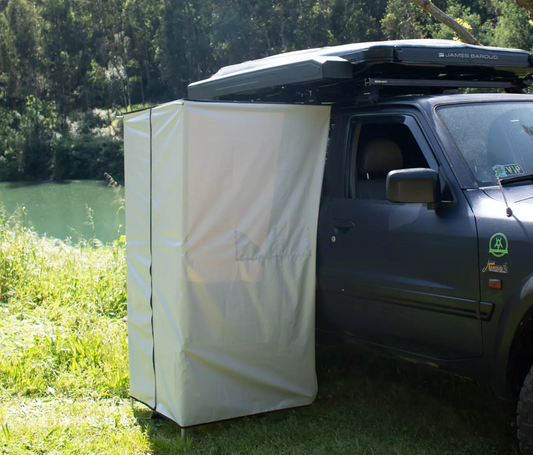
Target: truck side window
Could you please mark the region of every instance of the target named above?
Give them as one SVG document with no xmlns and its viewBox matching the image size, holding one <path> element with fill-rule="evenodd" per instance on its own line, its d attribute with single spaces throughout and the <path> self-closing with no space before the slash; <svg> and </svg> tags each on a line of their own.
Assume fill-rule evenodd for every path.
<svg viewBox="0 0 533 455">
<path fill-rule="evenodd" d="M 428 164 L 415 138 L 407 125 L 399 123 L 354 123 L 352 131 L 352 153 L 349 188 L 349 193 L 351 198 L 378 200 L 387 200 L 386 193 L 386 177 L 389 172 L 396 169 L 419 168 L 429 168 Z"/>
</svg>

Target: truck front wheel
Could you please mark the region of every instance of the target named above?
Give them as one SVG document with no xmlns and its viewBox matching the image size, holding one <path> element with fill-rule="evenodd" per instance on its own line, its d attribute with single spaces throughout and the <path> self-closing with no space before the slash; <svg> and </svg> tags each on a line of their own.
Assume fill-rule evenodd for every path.
<svg viewBox="0 0 533 455">
<path fill-rule="evenodd" d="M 533 366 L 525 378 L 525 380 L 520 392 L 517 408 L 517 433 L 519 441 L 521 453 L 524 455 L 533 455 Z"/>
</svg>

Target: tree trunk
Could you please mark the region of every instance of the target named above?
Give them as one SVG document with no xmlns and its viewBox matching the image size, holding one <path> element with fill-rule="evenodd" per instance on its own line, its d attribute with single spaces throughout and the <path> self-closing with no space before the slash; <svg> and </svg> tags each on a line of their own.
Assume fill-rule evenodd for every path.
<svg viewBox="0 0 533 455">
<path fill-rule="evenodd" d="M 140 68 L 139 72 L 140 76 L 140 80 L 141 96 L 142 103 L 144 106 L 145 102 L 144 92 L 143 83 L 143 77 L 142 64 L 140 63 L 139 62 Z"/>
<path fill-rule="evenodd" d="M 533 0 L 515 0 L 515 1 L 517 5 L 526 9 L 529 15 L 530 19 L 533 19 Z"/>
<path fill-rule="evenodd" d="M 194 54 L 196 70 L 196 74 L 194 80 L 199 80 L 202 74 L 200 65 L 199 48 L 195 22 L 194 21 L 193 13 L 190 8 L 190 4 L 186 3 L 185 5 L 187 18 L 192 32 L 193 41 L 194 45 Z"/>
<path fill-rule="evenodd" d="M 430 0 L 413 0 L 413 2 L 420 6 L 423 10 L 445 25 L 450 28 L 456 33 L 460 40 L 468 44 L 479 45 L 481 44 L 476 38 L 469 33 L 469 31 L 456 21 L 434 5 Z M 515 0 L 518 2 L 533 3 L 533 0 Z"/>
</svg>

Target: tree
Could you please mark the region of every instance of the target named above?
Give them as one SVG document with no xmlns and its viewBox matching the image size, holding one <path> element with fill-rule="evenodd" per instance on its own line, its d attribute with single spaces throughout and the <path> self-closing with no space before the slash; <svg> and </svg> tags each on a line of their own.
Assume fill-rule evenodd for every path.
<svg viewBox="0 0 533 455">
<path fill-rule="evenodd" d="M 134 85 L 133 89 L 139 89 L 132 94 L 138 99 L 140 94 L 141 104 L 145 104 L 146 99 L 152 96 L 157 89 L 156 85 L 158 81 L 158 74 L 155 62 L 156 47 L 153 39 L 159 27 L 159 20 L 161 13 L 161 6 L 159 0 L 126 0 L 123 11 L 125 24 L 125 33 L 130 39 L 129 53 L 130 58 L 128 65 L 131 69 L 132 76 L 129 81 Z"/>
<path fill-rule="evenodd" d="M 464 30 L 481 42 L 502 47 L 533 48 L 533 20 L 527 17 L 531 0 L 351 0 L 0 0 L 0 179 L 53 176 L 59 178 L 102 178 L 101 169 L 121 169 L 119 142 L 120 123 L 112 113 L 137 104 L 152 104 L 187 95 L 187 84 L 209 77 L 223 66 L 299 49 L 383 39 L 434 38 L 474 41 L 463 34 Z"/>
<path fill-rule="evenodd" d="M 10 0 L 6 8 L 3 34 L 5 42 L 10 48 L 4 49 L 4 53 L 9 55 L 6 59 L 9 66 L 10 87 L 14 92 L 10 95 L 18 107 L 24 106 L 27 95 L 33 95 L 40 98 L 46 88 L 46 81 L 43 74 L 44 64 L 41 45 L 41 22 L 34 4 L 27 0 Z"/>
<path fill-rule="evenodd" d="M 188 83 L 200 79 L 208 77 L 214 72 L 213 55 L 210 41 L 213 4 L 204 0 L 163 0 L 161 16 L 161 24 L 156 36 L 158 46 L 157 59 L 162 78 L 167 85 L 174 97 L 181 97 L 186 96 Z"/>
<path fill-rule="evenodd" d="M 43 0 L 40 9 L 40 15 L 44 19 L 41 32 L 48 85 L 48 95 L 56 104 L 62 125 L 65 127 L 65 123 L 68 112 L 80 105 L 76 92 L 83 79 L 83 74 L 88 66 L 87 56 L 83 51 L 88 39 L 88 37 L 80 20 L 81 16 L 76 0 Z"/>
<path fill-rule="evenodd" d="M 373 1 L 356 1 L 334 0 L 331 5 L 330 30 L 332 36 L 336 44 L 342 44 L 355 42 L 363 40 L 368 41 L 378 40 L 383 38 L 379 22 L 379 18 L 383 17 L 388 2 L 383 0 Z"/>
<path fill-rule="evenodd" d="M 413 5 L 410 1 L 400 0 L 389 0 L 386 7 L 385 14 L 381 21 L 382 28 L 385 38 L 390 40 L 401 39 L 414 39 L 427 38 L 429 34 L 428 28 L 431 24 L 431 16 L 427 15 L 419 8 Z"/>
<path fill-rule="evenodd" d="M 12 33 L 8 22 L 4 13 L 0 13 L 0 102 L 4 103 L 12 109 L 16 108 L 16 103 L 18 92 L 17 88 L 19 77 L 16 64 L 17 58 L 14 51 L 14 44 L 15 38 Z"/>
<path fill-rule="evenodd" d="M 515 0 L 516 4 L 521 7 L 525 9 L 528 13 L 530 18 L 533 18 L 533 0 Z"/>
<path fill-rule="evenodd" d="M 424 11 L 428 13 L 436 19 L 451 29 L 456 33 L 460 40 L 468 44 L 480 45 L 481 43 L 464 27 L 458 22 L 449 16 L 436 6 L 429 0 L 411 0 L 415 3 Z"/>
<path fill-rule="evenodd" d="M 533 49 L 533 28 L 528 19 L 527 13 L 513 2 L 501 2 L 499 5 L 498 20 L 493 30 L 490 44 L 495 46 L 516 48 Z"/>
</svg>

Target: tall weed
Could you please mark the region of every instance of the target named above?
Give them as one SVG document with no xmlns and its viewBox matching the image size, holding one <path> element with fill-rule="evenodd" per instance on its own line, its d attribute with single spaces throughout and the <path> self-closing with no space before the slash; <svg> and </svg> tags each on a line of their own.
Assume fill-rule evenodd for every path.
<svg viewBox="0 0 533 455">
<path fill-rule="evenodd" d="M 4 212 L 0 212 L 0 342 L 3 354 L 0 358 L 0 393 L 49 395 L 60 394 L 71 396 L 126 396 L 128 383 L 126 332 L 126 269 L 123 237 L 108 246 L 95 245 L 86 241 L 73 245 L 57 240 L 38 236 L 34 231 L 23 226 L 23 210 L 8 218 Z"/>
</svg>

